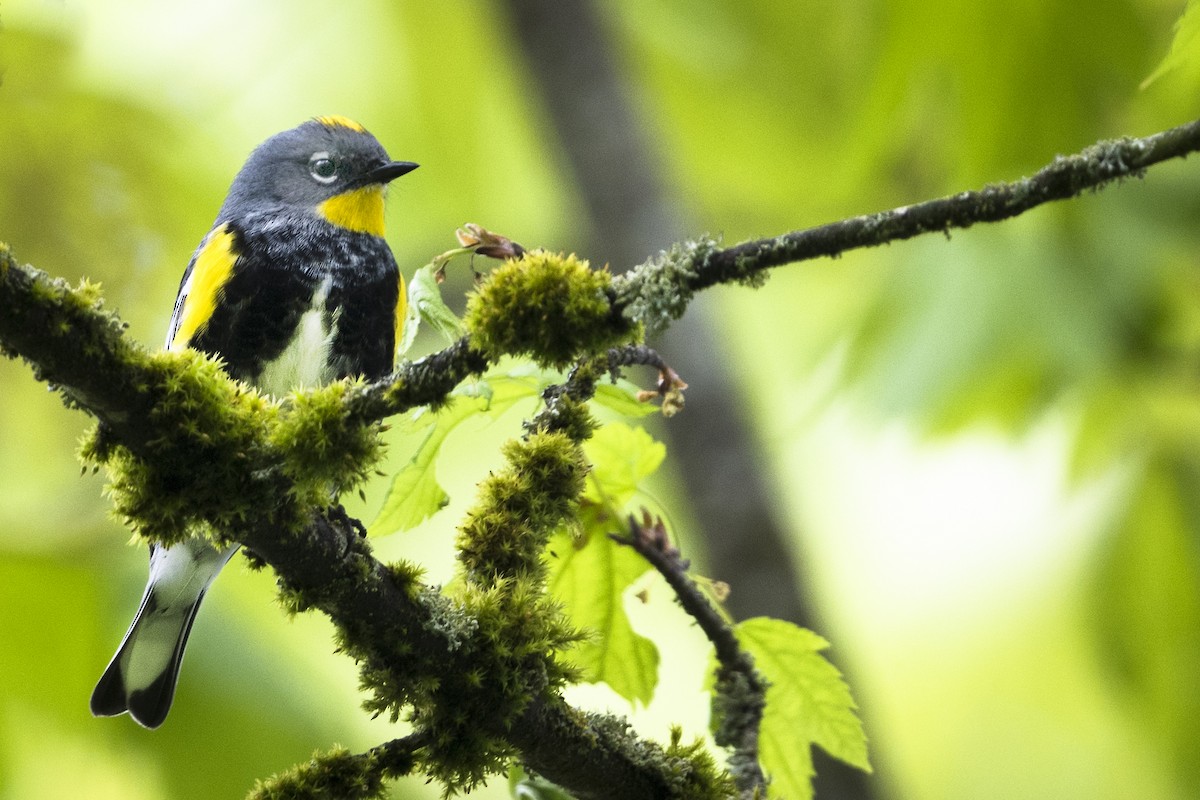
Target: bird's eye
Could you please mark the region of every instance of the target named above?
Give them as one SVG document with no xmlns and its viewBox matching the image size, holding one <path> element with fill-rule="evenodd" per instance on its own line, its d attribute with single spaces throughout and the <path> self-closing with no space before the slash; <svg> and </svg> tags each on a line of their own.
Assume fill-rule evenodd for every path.
<svg viewBox="0 0 1200 800">
<path fill-rule="evenodd" d="M 313 155 L 309 162 L 309 170 L 313 178 L 319 182 L 327 184 L 333 182 L 337 177 L 337 164 L 330 158 L 328 153 L 321 152 Z"/>
</svg>

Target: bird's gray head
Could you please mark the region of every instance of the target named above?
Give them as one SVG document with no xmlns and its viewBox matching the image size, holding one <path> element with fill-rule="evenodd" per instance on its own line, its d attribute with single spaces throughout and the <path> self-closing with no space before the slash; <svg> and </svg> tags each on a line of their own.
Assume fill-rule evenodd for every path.
<svg viewBox="0 0 1200 800">
<path fill-rule="evenodd" d="M 269 138 L 255 149 L 235 178 L 218 217 L 218 222 L 234 222 L 247 215 L 261 213 L 298 213 L 312 214 L 336 227 L 377 236 L 384 234 L 383 200 L 386 183 L 418 167 L 412 162 L 392 161 L 380 143 L 358 123 L 341 116 L 325 116 L 315 118 Z"/>
</svg>

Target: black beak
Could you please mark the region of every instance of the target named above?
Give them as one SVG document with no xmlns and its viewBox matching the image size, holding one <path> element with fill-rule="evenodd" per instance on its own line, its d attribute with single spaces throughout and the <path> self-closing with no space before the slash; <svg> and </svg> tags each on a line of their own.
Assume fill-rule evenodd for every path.
<svg viewBox="0 0 1200 800">
<path fill-rule="evenodd" d="M 367 172 L 364 176 L 362 181 L 364 185 L 377 184 L 385 184 L 417 168 L 419 164 L 403 161 L 396 161 L 383 164 Z"/>
</svg>

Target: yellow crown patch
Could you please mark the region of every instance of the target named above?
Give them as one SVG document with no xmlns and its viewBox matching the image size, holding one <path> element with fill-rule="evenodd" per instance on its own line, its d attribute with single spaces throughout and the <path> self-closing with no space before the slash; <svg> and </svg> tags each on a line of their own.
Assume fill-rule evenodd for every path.
<svg viewBox="0 0 1200 800">
<path fill-rule="evenodd" d="M 339 115 L 326 115 L 314 117 L 315 121 L 329 128 L 343 127 L 358 132 L 365 132 L 365 128 L 359 123 L 347 117 Z"/>
</svg>

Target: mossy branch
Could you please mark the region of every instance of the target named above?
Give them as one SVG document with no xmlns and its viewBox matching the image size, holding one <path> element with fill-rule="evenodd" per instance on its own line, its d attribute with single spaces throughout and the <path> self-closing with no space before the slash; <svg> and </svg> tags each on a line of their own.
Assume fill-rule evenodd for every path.
<svg viewBox="0 0 1200 800">
<path fill-rule="evenodd" d="M 126 326 L 115 314 L 104 310 L 98 286 L 85 282 L 76 288 L 39 270 L 17 264 L 6 245 L 0 249 L 0 354 L 22 358 L 30 365 L 36 378 L 55 386 L 69 407 L 83 408 L 118 432 L 124 444 L 137 451 L 153 434 L 144 424 L 155 401 L 148 388 L 152 380 L 142 349 L 123 335 Z"/>
<path fill-rule="evenodd" d="M 517 547 L 510 527 L 522 503 L 559 499 L 536 509 L 549 520 L 566 514 L 579 471 L 571 453 L 591 427 L 580 408 L 608 350 L 680 317 L 695 291 L 724 282 L 758 282 L 769 267 L 1013 216 L 1050 200 L 1064 199 L 1200 149 L 1200 121 L 1149 137 L 1105 142 L 1049 165 L 1028 179 L 726 248 L 709 239 L 681 244 L 621 277 L 589 270 L 578 260 L 531 252 L 497 270 L 472 301 L 468 337 L 435 355 L 402 366 L 391 378 L 372 384 L 345 382 L 280 401 L 265 398 L 226 377 L 216 361 L 191 353 L 152 353 L 126 339 L 121 321 L 103 308 L 95 285 L 74 288 L 15 262 L 7 249 L 0 250 L 0 352 L 27 360 L 38 378 L 55 386 L 68 405 L 87 410 L 100 422 L 86 454 L 96 462 L 121 463 L 127 486 L 114 481 L 119 508 L 150 536 L 165 540 L 197 533 L 240 543 L 277 572 L 284 598 L 293 610 L 317 607 L 335 620 L 341 646 L 363 665 L 363 678 L 378 712 L 409 708 L 429 735 L 416 755 L 422 770 L 465 785 L 494 767 L 471 745 L 455 763 L 455 735 L 465 727 L 426 724 L 458 699 L 443 689 L 447 674 L 473 681 L 482 657 L 512 645 L 499 609 L 533 610 L 540 624 L 518 631 L 517 644 L 550 651 L 484 660 L 530 670 L 492 707 L 481 693 L 471 719 L 490 758 L 516 751 L 530 768 L 583 798 L 620 795 L 629 798 L 726 796 L 722 777 L 692 745 L 658 746 L 635 737 L 622 721 L 573 710 L 554 689 L 565 675 L 553 665 L 553 650 L 571 636 L 538 601 L 539 587 L 533 548 Z M 374 558 L 358 524 L 326 506 L 328 485 L 348 488 L 362 478 L 377 453 L 375 421 L 419 405 L 439 405 L 460 381 L 512 353 L 527 355 L 548 366 L 580 365 L 531 423 L 529 437 L 508 454 L 514 469 L 534 469 L 537 499 L 508 491 L 484 491 L 479 509 L 497 536 L 472 543 L 463 568 L 473 576 L 464 595 L 452 600 L 419 581 L 419 569 L 407 564 L 385 565 Z"/>
<path fill-rule="evenodd" d="M 481 656 L 496 650 L 495 625 L 481 625 L 480 608 L 452 601 L 419 581 L 420 569 L 406 564 L 385 565 L 374 558 L 358 524 L 337 511 L 318 508 L 297 488 L 288 453 L 304 436 L 271 436 L 271 431 L 336 428 L 363 429 L 376 417 L 402 410 L 410 403 L 442 401 L 449 375 L 467 375 L 485 363 L 464 343 L 399 371 L 397 379 L 383 386 L 340 384 L 307 395 L 343 398 L 342 414 L 333 414 L 321 403 L 284 403 L 266 408 L 258 403 L 224 405 L 231 395 L 248 391 L 195 355 L 151 354 L 124 338 L 122 323 L 103 309 L 93 286 L 75 289 L 15 262 L 7 250 L 0 252 L 0 343 L 6 355 L 26 358 L 41 379 L 52 382 L 70 405 L 86 409 L 100 421 L 98 451 L 124 450 L 150 464 L 163 457 L 161 447 L 179 438 L 214 449 L 188 453 L 200 463 L 221 465 L 227 469 L 177 471 L 172 477 L 202 482 L 222 471 L 223 501 L 239 507 L 234 515 L 200 501 L 188 513 L 192 518 L 221 517 L 223 526 L 213 534 L 243 543 L 255 559 L 276 570 L 283 597 L 293 611 L 317 607 L 336 622 L 340 646 L 363 665 L 364 683 L 383 706 L 455 709 L 458 698 L 438 690 L 447 675 L 476 675 Z M 603 719 L 581 714 L 554 692 L 539 691 L 511 716 L 496 715 L 486 699 L 474 705 L 485 710 L 466 722 L 491 740 L 508 742 L 530 768 L 583 797 L 608 797 L 614 789 L 630 799 L 673 796 L 667 787 L 690 768 L 676 756 Z M 206 397 L 217 407 L 203 411 L 208 430 L 186 433 L 170 428 L 179 421 L 159 412 L 167 386 L 201 404 Z M 452 736 L 428 744 L 445 762 L 422 761 L 421 769 L 452 779 L 479 767 L 454 759 Z M 208 498 L 220 493 L 183 484 L 170 487 L 181 496 Z M 223 462 L 212 457 L 237 442 L 247 446 L 238 458 Z M 256 420 L 263 432 L 243 440 L 248 421 Z M 429 365 L 444 365 L 448 373 L 439 373 Z"/>
<path fill-rule="evenodd" d="M 424 738 L 417 733 L 379 745 L 362 754 L 353 754 L 343 748 L 336 748 L 327 753 L 316 753 L 309 762 L 299 765 L 259 783 L 248 796 L 248 800 L 324 800 L 329 797 L 344 800 L 368 800 L 384 798 L 387 794 L 387 781 L 409 775 L 417 764 L 416 754 L 424 745 Z"/>
</svg>

